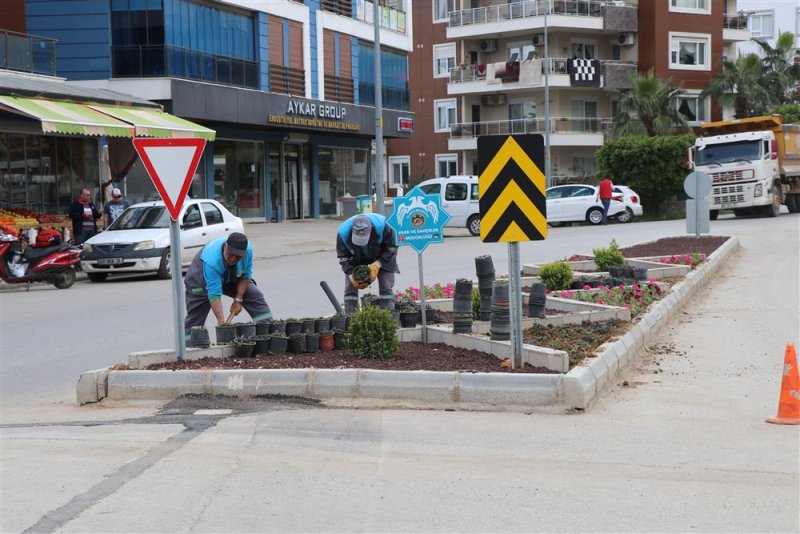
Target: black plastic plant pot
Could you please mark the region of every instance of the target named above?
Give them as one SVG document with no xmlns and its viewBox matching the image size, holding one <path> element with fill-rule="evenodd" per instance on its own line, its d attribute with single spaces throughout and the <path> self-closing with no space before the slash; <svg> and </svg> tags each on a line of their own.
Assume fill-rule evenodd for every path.
<svg viewBox="0 0 800 534">
<path fill-rule="evenodd" d="M 318 318 L 315 322 L 315 333 L 319 333 L 330 330 L 331 326 L 331 322 L 330 318 Z"/>
<path fill-rule="evenodd" d="M 252 357 L 255 347 L 256 343 L 252 341 L 243 341 L 235 344 L 234 357 L 239 358 L 247 358 Z"/>
<path fill-rule="evenodd" d="M 618 278 L 622 276 L 623 274 L 623 268 L 620 266 L 612 266 L 610 267 L 609 268 L 609 275 L 613 278 Z"/>
<path fill-rule="evenodd" d="M 291 337 L 293 335 L 302 333 L 303 322 L 299 321 L 286 321 L 286 327 L 285 331 L 286 335 Z"/>
<path fill-rule="evenodd" d="M 274 334 L 285 335 L 286 329 L 286 323 L 283 321 L 274 321 L 270 323 L 269 330 L 270 335 Z"/>
<path fill-rule="evenodd" d="M 476 273 L 478 277 L 489 275 L 494 275 L 495 270 L 494 269 L 492 257 L 488 255 L 480 256 L 475 258 Z"/>
<path fill-rule="evenodd" d="M 305 347 L 306 335 L 301 333 L 290 335 L 288 348 L 289 352 L 296 353 L 300 353 L 305 352 Z"/>
<path fill-rule="evenodd" d="M 256 323 L 256 336 L 268 335 L 270 331 L 270 326 L 271 322 L 269 319 L 264 321 L 260 321 Z"/>
<path fill-rule="evenodd" d="M 208 330 L 203 326 L 191 327 L 189 338 L 187 342 L 187 347 L 194 348 L 208 348 L 210 345 L 210 340 Z"/>
<path fill-rule="evenodd" d="M 346 348 L 346 335 L 344 331 L 334 331 L 334 349 L 342 349 Z"/>
<path fill-rule="evenodd" d="M 416 327 L 417 323 L 417 311 L 400 311 L 400 323 L 401 327 L 406 328 L 411 328 Z"/>
<path fill-rule="evenodd" d="M 315 352 L 319 351 L 319 346 L 320 334 L 316 333 L 306 333 L 305 336 L 305 352 Z"/>
<path fill-rule="evenodd" d="M 633 277 L 636 281 L 646 281 L 647 279 L 647 269 L 645 268 L 634 268 Z"/>
<path fill-rule="evenodd" d="M 270 339 L 270 335 L 261 335 L 253 338 L 255 344 L 254 353 L 257 355 L 265 355 L 269 353 Z"/>
<path fill-rule="evenodd" d="M 302 333 L 306 334 L 315 332 L 315 318 L 306 318 L 302 320 Z"/>
<path fill-rule="evenodd" d="M 236 337 L 243 338 L 250 338 L 256 336 L 256 324 L 251 322 L 246 323 L 240 323 L 236 324 Z"/>
<path fill-rule="evenodd" d="M 269 342 L 269 354 L 286 354 L 288 345 L 288 338 L 282 335 L 277 337 L 275 336 L 271 336 Z"/>
<path fill-rule="evenodd" d="M 236 326 L 228 324 L 229 325 L 217 325 L 215 331 L 216 329 L 216 340 L 217 344 L 231 344 L 236 336 Z"/>
<path fill-rule="evenodd" d="M 330 328 L 333 330 L 337 330 L 345 331 L 347 324 L 347 317 L 343 315 L 337 315 L 330 318 Z"/>
</svg>

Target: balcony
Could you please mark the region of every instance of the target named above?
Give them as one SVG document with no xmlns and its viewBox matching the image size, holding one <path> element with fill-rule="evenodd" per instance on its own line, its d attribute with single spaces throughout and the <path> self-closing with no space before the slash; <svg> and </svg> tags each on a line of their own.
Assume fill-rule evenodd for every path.
<svg viewBox="0 0 800 534">
<path fill-rule="evenodd" d="M 743 13 L 735 15 L 723 15 L 723 42 L 748 42 L 751 36 L 748 26 L 748 14 Z"/>
<path fill-rule="evenodd" d="M 380 15 L 380 26 L 382 27 L 402 34 L 406 34 L 407 30 L 406 12 L 387 5 L 380 5 L 381 12 Z M 374 3 L 363 0 L 355 0 L 356 6 L 356 11 L 355 18 L 369 24 L 374 24 Z M 337 2 L 333 0 L 327 0 L 328 3 L 336 3 L 341 4 L 346 2 L 341 0 Z"/>
<path fill-rule="evenodd" d="M 466 38 L 492 34 L 511 33 L 524 34 L 536 29 L 544 27 L 544 14 L 549 15 L 548 26 L 552 28 L 601 30 L 608 29 L 620 31 L 618 24 L 621 18 L 626 21 L 630 19 L 634 27 L 625 27 L 623 31 L 636 31 L 635 22 L 637 8 L 622 0 L 526 0 L 512 3 L 491 5 L 450 12 L 447 38 Z M 606 16 L 606 9 L 614 9 L 614 16 Z"/>
<path fill-rule="evenodd" d="M 27 34 L 21 34 L 0 29 L 0 68 L 29 73 L 52 76 L 56 76 L 56 67 L 55 50 L 56 40 Z"/>
<path fill-rule="evenodd" d="M 448 143 L 448 150 L 477 150 L 477 137 L 483 135 L 507 135 L 518 134 L 545 133 L 546 121 L 542 118 L 525 119 L 471 123 L 458 123 L 451 126 L 451 133 Z M 551 138 L 551 146 L 601 146 L 606 138 L 613 132 L 613 123 L 611 118 L 551 117 L 549 121 Z"/>
<path fill-rule="evenodd" d="M 112 46 L 112 76 L 118 78 L 178 77 L 205 81 L 220 84 L 251 88 L 258 88 L 258 68 L 256 62 L 225 56 L 216 55 L 184 48 L 162 45 L 149 45 L 145 46 Z"/>
</svg>

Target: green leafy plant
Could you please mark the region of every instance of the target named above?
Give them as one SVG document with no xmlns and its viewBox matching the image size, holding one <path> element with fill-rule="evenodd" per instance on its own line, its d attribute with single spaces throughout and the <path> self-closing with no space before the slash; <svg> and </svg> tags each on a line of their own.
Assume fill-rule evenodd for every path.
<svg viewBox="0 0 800 534">
<path fill-rule="evenodd" d="M 563 260 L 541 265 L 539 269 L 539 276 L 548 289 L 555 290 L 568 289 L 572 281 L 573 277 L 573 273 L 571 268 L 566 261 Z"/>
<path fill-rule="evenodd" d="M 472 316 L 473 320 L 478 320 L 480 317 L 480 303 L 481 297 L 479 288 L 473 286 L 472 293 Z"/>
<path fill-rule="evenodd" d="M 624 307 L 630 309 L 632 319 L 646 309 L 648 305 L 663 296 L 663 291 L 656 282 L 647 282 L 646 285 L 633 284 L 629 286 L 620 285 L 616 286 L 602 287 L 595 291 L 582 291 L 578 292 L 568 291 L 563 291 L 553 296 L 600 304 Z"/>
<path fill-rule="evenodd" d="M 600 271 L 608 271 L 611 266 L 620 266 L 625 264 L 625 259 L 623 255 L 620 251 L 617 242 L 613 238 L 607 248 L 599 248 L 593 249 L 594 261 Z"/>
<path fill-rule="evenodd" d="M 369 266 L 365 265 L 357 265 L 352 274 L 354 280 L 358 283 L 370 283 L 371 272 Z"/>
<path fill-rule="evenodd" d="M 351 351 L 357 356 L 366 358 L 383 359 L 389 358 L 399 349 L 399 342 L 396 332 L 396 324 L 391 314 L 388 310 L 374 306 L 368 306 L 361 308 L 353 317 L 347 335 L 346 342 Z"/>
</svg>

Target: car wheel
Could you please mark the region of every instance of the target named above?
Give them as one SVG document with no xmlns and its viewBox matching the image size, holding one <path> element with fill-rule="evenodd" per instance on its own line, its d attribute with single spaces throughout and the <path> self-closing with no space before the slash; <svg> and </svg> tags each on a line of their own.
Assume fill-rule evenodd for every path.
<svg viewBox="0 0 800 534">
<path fill-rule="evenodd" d="M 710 210 L 709 214 L 710 220 L 717 220 L 719 214 L 719 210 Z"/>
<path fill-rule="evenodd" d="M 66 289 L 71 287 L 75 283 L 76 279 L 76 274 L 74 269 L 68 267 L 64 272 L 59 274 L 55 276 L 52 282 L 55 287 L 59 289 Z"/>
<path fill-rule="evenodd" d="M 600 208 L 594 207 L 587 211 L 586 221 L 594 225 L 598 225 L 602 223 L 603 215 L 603 210 Z"/>
<path fill-rule="evenodd" d="M 629 223 L 633 221 L 634 217 L 632 210 L 630 208 L 626 208 L 624 212 L 622 212 L 617 216 L 617 220 L 621 223 Z"/>
<path fill-rule="evenodd" d="M 472 236 L 480 236 L 480 215 L 472 215 L 467 222 L 467 227 L 469 231 Z"/>
<path fill-rule="evenodd" d="M 166 248 L 162 254 L 161 261 L 157 273 L 158 279 L 170 279 L 171 277 L 170 259 L 171 259 L 170 249 Z"/>
<path fill-rule="evenodd" d="M 108 273 L 97 273 L 91 272 L 93 273 L 87 273 L 87 275 L 90 281 L 95 282 L 103 282 L 107 279 L 108 275 Z"/>
</svg>

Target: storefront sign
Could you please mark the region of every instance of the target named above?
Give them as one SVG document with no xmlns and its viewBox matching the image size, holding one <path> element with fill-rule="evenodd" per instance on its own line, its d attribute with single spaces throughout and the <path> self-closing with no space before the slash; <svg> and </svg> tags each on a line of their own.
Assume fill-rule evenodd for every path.
<svg viewBox="0 0 800 534">
<path fill-rule="evenodd" d="M 398 131 L 403 132 L 413 132 L 413 118 L 405 117 L 399 117 L 398 120 Z"/>
<path fill-rule="evenodd" d="M 274 114 L 267 115 L 270 124 L 332 130 L 351 131 L 360 131 L 361 127 L 358 122 L 350 122 L 346 120 L 348 110 L 346 106 L 340 104 L 294 98 L 289 98 L 284 115 Z"/>
</svg>

